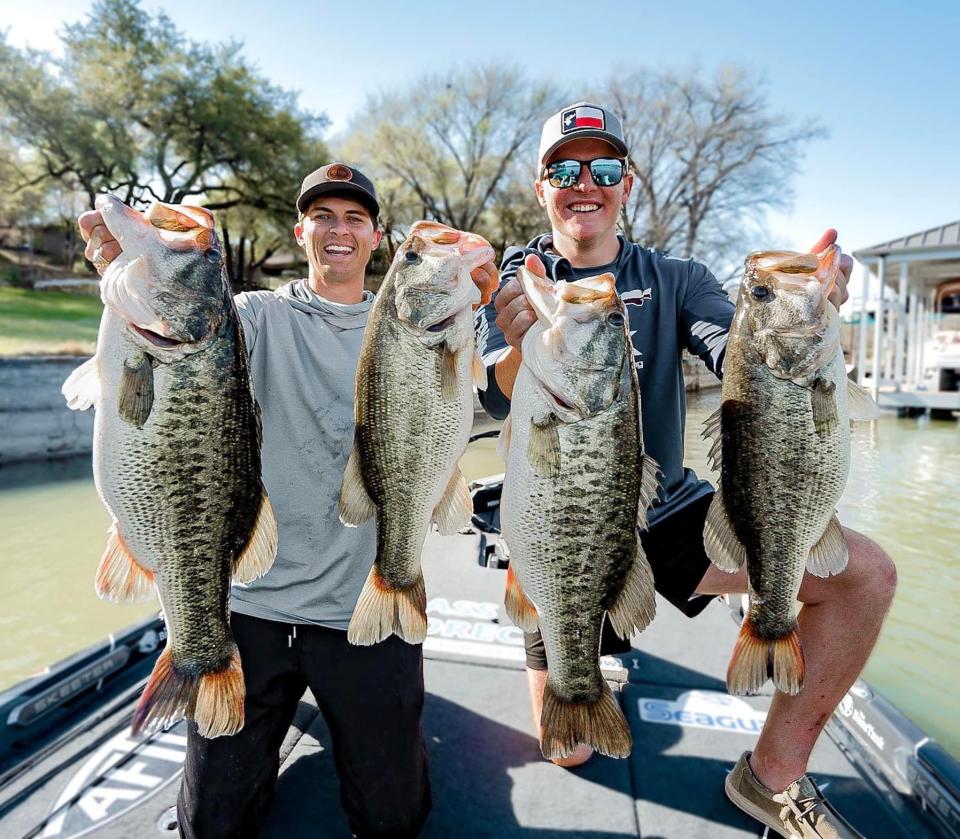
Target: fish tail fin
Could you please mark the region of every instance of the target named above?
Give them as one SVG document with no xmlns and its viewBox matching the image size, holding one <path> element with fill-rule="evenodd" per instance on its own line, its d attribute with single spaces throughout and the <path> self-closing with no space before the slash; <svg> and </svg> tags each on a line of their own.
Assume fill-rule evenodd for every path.
<svg viewBox="0 0 960 839">
<path fill-rule="evenodd" d="M 235 648 L 225 667 L 220 670 L 200 676 L 193 717 L 198 726 L 200 734 L 207 738 L 236 734 L 244 725 L 245 684 L 239 653 Z"/>
<path fill-rule="evenodd" d="M 152 571 L 142 566 L 131 553 L 119 533 L 115 521 L 109 529 L 108 543 L 100 562 L 95 579 L 95 590 L 99 598 L 117 602 L 146 602 L 153 598 L 155 591 L 155 577 Z"/>
<path fill-rule="evenodd" d="M 541 750 L 545 757 L 552 760 L 568 757 L 580 743 L 588 744 L 597 752 L 610 757 L 621 758 L 629 756 L 632 746 L 632 739 L 627 722 L 608 684 L 601 679 L 601 694 L 596 700 L 582 703 L 565 701 L 557 696 L 548 680 L 544 690 L 541 718 Z"/>
<path fill-rule="evenodd" d="M 792 695 L 798 693 L 803 686 L 805 665 L 796 621 L 789 633 L 778 639 L 767 639 L 759 637 L 748 615 L 744 620 L 728 667 L 727 678 L 728 691 L 732 694 L 741 695 L 758 692 L 768 678 L 772 678 L 776 687 L 783 692 Z"/>
<path fill-rule="evenodd" d="M 134 735 L 161 728 L 185 716 L 193 718 L 197 724 L 201 735 L 208 738 L 234 734 L 243 727 L 245 687 L 239 654 L 235 647 L 222 669 L 196 676 L 178 671 L 172 657 L 172 648 L 168 645 L 161 654 L 156 663 L 135 711 L 131 730 Z"/>
<path fill-rule="evenodd" d="M 425 639 L 427 630 L 425 588 L 422 572 L 418 573 L 416 581 L 408 587 L 395 588 L 381 576 L 378 567 L 373 565 L 360 595 L 348 628 L 348 641 L 353 644 L 365 646 L 375 644 L 394 634 L 410 644 L 420 643 Z"/>
</svg>

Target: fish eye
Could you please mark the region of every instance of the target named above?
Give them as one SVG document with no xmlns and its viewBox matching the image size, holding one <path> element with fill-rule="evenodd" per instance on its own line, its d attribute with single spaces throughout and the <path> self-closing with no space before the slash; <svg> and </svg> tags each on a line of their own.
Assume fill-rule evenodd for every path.
<svg viewBox="0 0 960 839">
<path fill-rule="evenodd" d="M 204 256 L 206 260 L 212 264 L 217 265 L 221 263 L 222 259 L 222 255 L 220 251 L 215 248 L 210 248 L 205 251 Z"/>
<path fill-rule="evenodd" d="M 404 259 L 407 264 L 411 265 L 419 263 L 421 260 L 421 256 L 412 250 L 408 250 L 404 255 Z"/>
<path fill-rule="evenodd" d="M 606 321 L 609 326 L 622 327 L 625 321 L 622 312 L 614 311 L 607 316 Z"/>
<path fill-rule="evenodd" d="M 770 290 L 766 286 L 758 285 L 752 288 L 750 292 L 753 298 L 759 301 L 762 301 L 768 298 L 770 294 Z"/>
</svg>

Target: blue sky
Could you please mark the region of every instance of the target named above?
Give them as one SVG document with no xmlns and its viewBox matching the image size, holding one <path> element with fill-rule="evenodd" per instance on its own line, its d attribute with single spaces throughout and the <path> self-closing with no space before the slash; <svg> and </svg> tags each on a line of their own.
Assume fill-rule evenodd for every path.
<svg viewBox="0 0 960 839">
<path fill-rule="evenodd" d="M 839 228 L 841 245 L 848 251 L 960 218 L 960 48 L 960 2 L 807 2 L 803 3 L 627 2 L 552 3 L 492 0 L 479 3 L 394 2 L 270 4 L 212 0 L 142 0 L 151 13 L 163 9 L 191 38 L 212 41 L 241 40 L 248 56 L 273 83 L 299 91 L 302 106 L 329 114 L 333 132 L 343 129 L 366 95 L 463 62 L 499 60 L 520 65 L 532 76 L 554 78 L 577 96 L 579 82 L 605 79 L 620 65 L 711 69 L 732 62 L 762 74 L 772 109 L 797 118 L 817 119 L 831 135 L 810 145 L 795 184 L 796 198 L 792 212 L 769 219 L 772 240 L 756 246 L 807 248 L 827 225 Z M 81 3 L 53 0 L 33 5 L 0 0 L 0 20 L 15 44 L 54 49 L 61 24 L 85 15 Z"/>
</svg>

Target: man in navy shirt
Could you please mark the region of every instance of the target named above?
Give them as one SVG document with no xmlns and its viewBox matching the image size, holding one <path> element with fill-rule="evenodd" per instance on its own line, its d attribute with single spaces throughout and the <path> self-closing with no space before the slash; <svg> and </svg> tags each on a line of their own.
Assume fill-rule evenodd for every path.
<svg viewBox="0 0 960 839">
<path fill-rule="evenodd" d="M 714 595 L 747 591 L 746 568 L 733 575 L 714 568 L 704 552 L 702 532 L 713 488 L 682 465 L 685 406 L 681 354 L 685 348 L 699 356 L 716 375 L 721 377 L 727 336 L 735 308 L 709 270 L 698 262 L 673 258 L 625 240 L 616 230 L 620 210 L 633 188 L 633 175 L 627 171 L 627 149 L 620 120 L 604 108 L 582 101 L 555 114 L 543 124 L 535 191 L 552 228 L 523 247 L 507 249 L 501 268 L 500 288 L 493 302 L 478 312 L 476 323 L 481 353 L 488 367 L 489 388 L 481 397 L 490 415 L 505 418 L 521 361 L 521 340 L 537 317 L 515 278 L 520 264 L 556 282 L 612 272 L 627 309 L 641 391 L 645 447 L 662 468 L 659 502 L 649 511 L 650 528 L 641 537 L 660 594 L 691 617 L 699 613 Z M 844 528 L 850 560 L 844 573 L 824 579 L 805 574 L 798 596 L 804 607 L 798 619 L 806 664 L 806 688 L 794 697 L 777 691 L 755 750 L 742 756 L 727 780 L 727 793 L 736 805 L 783 835 L 854 837 L 860 835 L 829 805 L 806 775 L 808 757 L 826 721 L 861 671 L 873 647 L 895 591 L 897 573 L 889 557 L 865 536 Z M 548 666 L 538 632 L 526 636 L 528 679 L 537 729 Z M 852 258 L 843 256 L 840 277 L 829 299 L 838 307 L 846 298 Z M 591 756 L 590 748 L 582 744 L 572 756 L 557 763 L 566 766 L 580 765 Z M 836 230 L 828 230 L 811 250 L 818 252 L 836 240 Z M 603 652 L 614 652 L 612 632 L 604 631 Z"/>
</svg>

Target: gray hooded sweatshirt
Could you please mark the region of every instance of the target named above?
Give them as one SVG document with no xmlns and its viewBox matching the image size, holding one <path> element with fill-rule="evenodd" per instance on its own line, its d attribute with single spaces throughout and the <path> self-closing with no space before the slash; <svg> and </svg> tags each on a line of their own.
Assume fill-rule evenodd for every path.
<svg viewBox="0 0 960 839">
<path fill-rule="evenodd" d="M 358 304 L 336 304 L 316 295 L 304 279 L 287 284 L 276 291 L 238 294 L 235 300 L 245 336 L 255 394 L 261 410 L 263 432 L 262 475 L 278 523 L 278 553 L 271 571 L 251 584 L 233 584 L 231 609 L 243 614 L 286 623 L 318 624 L 345 630 L 376 553 L 375 524 L 372 520 L 357 528 L 342 526 L 337 515 L 341 480 L 354 440 L 354 387 L 362 337 L 374 296 L 368 291 Z"/>
</svg>

